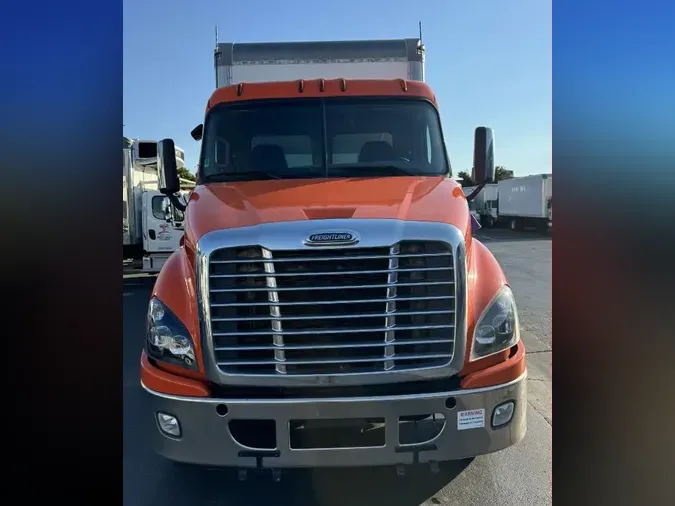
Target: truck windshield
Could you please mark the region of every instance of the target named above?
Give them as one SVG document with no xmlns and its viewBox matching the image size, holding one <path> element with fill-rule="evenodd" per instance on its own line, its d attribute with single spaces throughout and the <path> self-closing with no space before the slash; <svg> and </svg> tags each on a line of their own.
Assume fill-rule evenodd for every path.
<svg viewBox="0 0 675 506">
<path fill-rule="evenodd" d="M 215 106 L 206 119 L 200 165 L 204 182 L 273 179 L 338 177 L 420 176 L 440 176 L 448 173 L 448 165 L 442 139 L 438 115 L 433 105 L 421 100 L 369 99 L 292 100 Z"/>
</svg>

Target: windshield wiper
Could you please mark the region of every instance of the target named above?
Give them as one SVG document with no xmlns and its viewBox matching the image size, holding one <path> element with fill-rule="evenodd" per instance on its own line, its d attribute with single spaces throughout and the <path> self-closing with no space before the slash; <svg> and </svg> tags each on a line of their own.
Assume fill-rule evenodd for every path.
<svg viewBox="0 0 675 506">
<path fill-rule="evenodd" d="M 234 181 L 252 179 L 283 179 L 283 177 L 279 175 L 263 171 L 241 171 L 243 172 L 219 173 L 210 175 L 205 178 L 207 182 L 220 182 L 233 180 Z"/>
</svg>

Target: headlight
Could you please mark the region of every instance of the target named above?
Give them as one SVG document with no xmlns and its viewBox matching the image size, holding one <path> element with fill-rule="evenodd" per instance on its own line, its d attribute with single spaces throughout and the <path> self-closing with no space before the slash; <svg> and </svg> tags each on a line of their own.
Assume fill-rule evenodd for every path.
<svg viewBox="0 0 675 506">
<path fill-rule="evenodd" d="M 157 360 L 195 370 L 197 366 L 192 340 L 186 328 L 174 314 L 157 298 L 152 298 L 149 304 L 147 319 L 147 325 L 146 346 L 148 355 Z"/>
<path fill-rule="evenodd" d="M 508 349 L 519 341 L 519 327 L 516 304 L 511 289 L 507 286 L 503 286 L 498 292 L 479 319 L 474 332 L 471 356 L 471 360 L 482 358 Z"/>
</svg>

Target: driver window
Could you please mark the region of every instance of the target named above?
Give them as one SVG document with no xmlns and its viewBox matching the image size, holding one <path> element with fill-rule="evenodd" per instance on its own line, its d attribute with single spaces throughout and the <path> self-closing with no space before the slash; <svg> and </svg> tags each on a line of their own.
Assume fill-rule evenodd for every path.
<svg viewBox="0 0 675 506">
<path fill-rule="evenodd" d="M 168 197 L 164 196 L 156 196 L 152 198 L 152 213 L 154 218 L 160 220 L 167 220 L 167 218 L 171 216 L 170 213 Z"/>
</svg>

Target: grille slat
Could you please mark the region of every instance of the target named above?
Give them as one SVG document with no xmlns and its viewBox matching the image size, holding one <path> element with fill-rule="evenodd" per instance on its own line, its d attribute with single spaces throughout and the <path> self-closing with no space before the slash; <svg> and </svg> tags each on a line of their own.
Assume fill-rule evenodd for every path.
<svg viewBox="0 0 675 506">
<path fill-rule="evenodd" d="M 443 242 L 406 240 L 388 247 L 376 248 L 342 248 L 272 251 L 258 246 L 225 248 L 214 251 L 209 258 L 209 284 L 211 337 L 218 367 L 227 374 L 275 375 L 360 374 L 446 367 L 453 358 L 456 326 L 454 257 L 451 247 Z"/>
<path fill-rule="evenodd" d="M 290 262 L 301 262 L 324 261 L 364 260 L 377 259 L 407 258 L 428 257 L 438 256 L 436 257 L 446 256 L 446 253 L 437 253 L 435 254 L 411 254 L 395 256 L 388 254 L 389 255 L 353 256 L 347 256 L 315 257 L 299 258 L 275 259 L 273 263 Z M 250 260 L 212 260 L 210 264 L 223 264 L 262 263 L 267 261 L 253 258 Z"/>
<path fill-rule="evenodd" d="M 311 301 L 289 302 L 280 302 L 276 305 L 283 306 L 310 305 L 322 304 L 326 305 L 331 304 L 354 304 L 380 302 L 387 302 L 393 299 L 389 298 L 383 298 L 381 299 L 344 300 L 330 301 Z M 454 299 L 454 296 L 439 296 L 435 297 L 397 297 L 393 300 L 400 302 L 415 301 L 450 300 Z M 238 307 L 259 306 L 263 306 L 267 307 L 269 303 L 264 302 L 262 303 L 241 303 L 211 304 L 211 307 Z"/>
<path fill-rule="evenodd" d="M 366 362 L 386 362 L 389 358 L 373 356 L 374 357 L 350 357 L 330 359 L 293 360 L 287 360 L 283 362 L 284 365 L 323 364 L 344 364 L 344 362 L 362 363 Z M 274 360 L 259 360 L 255 361 L 238 360 L 234 361 L 226 361 L 218 362 L 218 366 L 260 365 L 279 365 L 279 362 Z M 395 360 L 418 360 L 422 357 L 436 359 L 447 359 L 451 358 L 452 354 L 427 354 L 425 355 L 398 355 Z"/>
<path fill-rule="evenodd" d="M 278 320 L 282 321 L 291 320 L 304 320 L 327 319 L 340 319 L 363 318 L 383 318 L 389 316 L 391 316 L 389 311 L 384 313 L 376 314 L 362 313 L 364 314 L 336 315 L 286 316 L 256 317 L 252 317 L 248 320 L 253 320 L 274 321 Z M 424 315 L 451 314 L 455 312 L 452 310 L 440 310 L 438 311 L 427 311 L 405 312 L 399 312 L 395 314 L 398 316 L 411 316 Z M 235 317 L 233 318 L 212 318 L 212 322 L 227 321 L 238 321 L 242 318 Z"/>
<path fill-rule="evenodd" d="M 302 335 L 325 334 L 331 334 L 377 332 L 384 332 L 393 329 L 397 331 L 414 330 L 434 330 L 448 328 L 454 328 L 454 325 L 429 325 L 427 326 L 388 327 L 367 328 L 353 329 L 349 328 L 333 329 L 314 329 L 299 331 L 280 331 L 279 334 L 286 335 Z M 213 332 L 213 336 L 235 336 L 240 335 L 244 336 L 267 335 L 274 333 L 270 330 L 265 331 L 243 332 Z"/>
<path fill-rule="evenodd" d="M 418 286 L 441 285 L 453 285 L 455 282 L 446 282 L 415 283 L 392 283 L 365 285 L 348 285 L 326 286 L 315 286 L 310 289 L 317 290 L 340 290 L 359 289 L 382 288 L 387 288 L 397 286 L 405 287 L 406 286 Z M 272 288 L 268 287 L 260 288 L 218 289 L 212 289 L 211 293 L 226 292 L 246 292 L 261 291 L 259 292 L 272 291 L 278 292 L 281 291 L 306 291 L 308 287 L 288 287 L 280 288 L 276 287 Z"/>
<path fill-rule="evenodd" d="M 402 340 L 398 341 L 394 341 L 387 343 L 381 341 L 375 342 L 349 343 L 316 344 L 298 345 L 284 345 L 284 350 L 327 349 L 352 348 L 373 348 L 386 346 L 388 344 L 395 346 L 404 346 L 424 344 L 447 344 L 447 339 L 411 340 Z M 217 351 L 250 351 L 273 350 L 277 347 L 273 345 L 260 345 L 256 346 L 217 346 L 213 349 Z"/>
<path fill-rule="evenodd" d="M 387 274 L 395 272 L 414 272 L 437 271 L 445 271 L 445 268 L 440 267 L 438 268 L 408 269 L 392 269 L 372 271 L 365 270 L 361 271 L 331 272 L 312 272 L 276 274 L 276 277 L 285 277 L 296 276 L 300 277 L 305 276 L 352 275 L 377 274 Z M 266 276 L 266 274 L 235 274 L 231 275 L 227 274 L 225 275 L 212 275 L 211 278 L 237 278 L 260 277 Z"/>
</svg>

